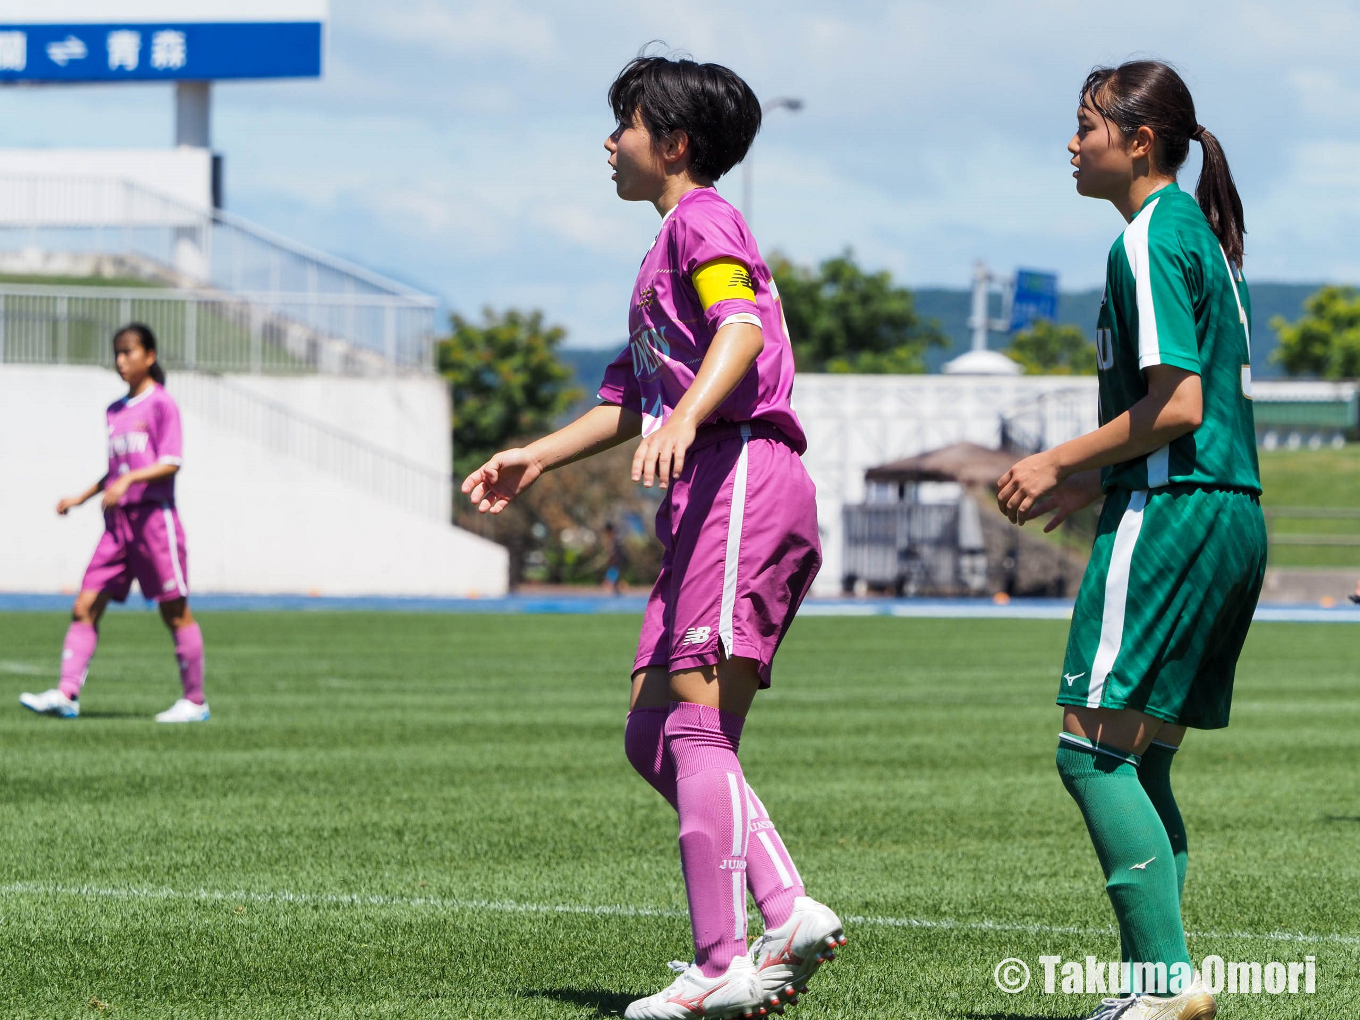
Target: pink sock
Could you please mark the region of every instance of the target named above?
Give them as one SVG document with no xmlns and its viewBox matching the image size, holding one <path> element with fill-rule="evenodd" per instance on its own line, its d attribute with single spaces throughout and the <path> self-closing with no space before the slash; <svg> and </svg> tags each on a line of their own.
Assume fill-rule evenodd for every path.
<svg viewBox="0 0 1360 1020">
<path fill-rule="evenodd" d="M 625 754 L 635 769 L 672 807 L 676 808 L 676 783 L 674 766 L 665 750 L 664 728 L 670 707 L 635 708 L 628 713 L 625 731 Z"/>
<path fill-rule="evenodd" d="M 763 804 L 748 784 L 745 790 L 750 835 L 747 841 L 747 884 L 763 918 L 766 930 L 782 925 L 792 912 L 794 898 L 806 894 L 798 872 Z M 625 752 L 634 768 L 674 808 L 676 804 L 676 785 L 674 765 L 665 753 L 664 728 L 669 708 L 637 708 L 628 713 L 625 735 Z"/>
<path fill-rule="evenodd" d="M 717 977 L 726 971 L 735 957 L 746 952 L 746 855 L 747 833 L 745 785 L 737 754 L 743 718 L 717 709 L 686 703 L 672 703 L 665 722 L 666 751 L 675 768 L 680 853 L 689 906 L 697 963 L 705 977 Z"/>
<path fill-rule="evenodd" d="M 74 699 L 78 697 L 88 671 L 88 667 L 96 648 L 98 637 L 94 627 L 86 623 L 72 622 L 68 628 L 64 643 L 61 664 L 59 688 L 66 697 Z"/>
<path fill-rule="evenodd" d="M 766 930 L 778 927 L 786 922 L 792 913 L 794 899 L 806 893 L 797 870 L 763 804 L 748 785 L 746 789 L 750 836 L 748 851 L 747 882 L 760 910 Z"/>
<path fill-rule="evenodd" d="M 175 651 L 180 673 L 184 698 L 196 704 L 203 705 L 203 643 L 201 631 L 197 622 L 174 630 Z"/>
</svg>

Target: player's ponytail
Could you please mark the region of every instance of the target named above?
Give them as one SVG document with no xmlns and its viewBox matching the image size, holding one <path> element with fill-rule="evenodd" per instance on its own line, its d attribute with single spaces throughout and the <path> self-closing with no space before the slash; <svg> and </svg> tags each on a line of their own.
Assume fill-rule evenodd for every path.
<svg viewBox="0 0 1360 1020">
<path fill-rule="evenodd" d="M 1082 88 L 1081 102 L 1114 123 L 1127 138 L 1144 125 L 1152 130 L 1158 143 L 1154 151 L 1154 166 L 1157 171 L 1174 176 L 1187 158 L 1190 141 L 1199 141 L 1203 148 L 1203 164 L 1195 195 L 1210 227 L 1219 240 L 1229 260 L 1240 266 L 1243 260 L 1245 227 L 1242 205 L 1220 142 L 1197 121 L 1193 100 L 1186 84 L 1174 69 L 1161 61 L 1144 60 L 1127 62 L 1116 67 L 1098 67 L 1089 74 Z"/>
<path fill-rule="evenodd" d="M 1198 124 L 1192 137 L 1201 143 L 1203 151 L 1203 163 L 1196 189 L 1196 198 L 1211 228 L 1220 241 L 1229 260 L 1241 267 L 1244 256 L 1244 225 L 1243 208 L 1223 150 L 1217 138 Z"/>
<path fill-rule="evenodd" d="M 120 336 L 129 335 L 135 338 L 145 352 L 157 354 L 157 343 L 153 333 L 149 327 L 141 323 L 134 322 L 119 328 L 114 335 L 114 343 Z M 148 373 L 157 384 L 164 386 L 166 377 L 157 355 L 157 359 L 151 366 Z"/>
</svg>

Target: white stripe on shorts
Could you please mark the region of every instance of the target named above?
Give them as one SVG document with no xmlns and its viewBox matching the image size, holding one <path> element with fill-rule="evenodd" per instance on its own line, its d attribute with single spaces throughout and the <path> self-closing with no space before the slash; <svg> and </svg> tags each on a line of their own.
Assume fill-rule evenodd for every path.
<svg viewBox="0 0 1360 1020">
<path fill-rule="evenodd" d="M 741 426 L 742 447 L 733 475 L 732 500 L 726 549 L 719 629 L 719 637 L 726 656 L 730 658 L 733 654 L 734 623 L 733 618 L 735 604 L 740 545 L 746 498 L 749 440 L 752 432 L 748 423 Z"/>
<path fill-rule="evenodd" d="M 731 857 L 738 858 L 742 856 L 743 846 L 743 822 L 742 799 L 739 787 L 740 782 L 736 773 L 728 772 L 727 777 L 731 799 L 732 819 L 732 844 Z"/>
<path fill-rule="evenodd" d="M 1117 529 L 1107 574 L 1100 639 L 1092 667 L 1086 707 L 1096 708 L 1100 706 L 1106 679 L 1114 664 L 1122 644 L 1132 557 L 1143 524 L 1143 513 L 1148 497 L 1148 490 L 1136 490 L 1131 494 L 1128 506 L 1121 519 Z"/>
<path fill-rule="evenodd" d="M 179 596 L 187 596 L 187 586 L 183 577 L 179 560 L 174 514 L 170 507 L 167 505 L 162 507 L 162 512 L 167 529 L 170 555 L 175 583 Z"/>
</svg>

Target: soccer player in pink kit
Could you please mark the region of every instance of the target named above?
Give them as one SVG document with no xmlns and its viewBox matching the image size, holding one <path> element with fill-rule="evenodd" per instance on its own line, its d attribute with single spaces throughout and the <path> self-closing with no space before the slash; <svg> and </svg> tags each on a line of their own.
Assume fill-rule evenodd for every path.
<svg viewBox="0 0 1360 1020">
<path fill-rule="evenodd" d="M 184 534 L 174 503 L 174 477 L 182 463 L 181 425 L 177 406 L 163 387 L 165 376 L 157 361 L 155 337 L 147 326 L 134 323 L 121 328 L 114 337 L 115 365 L 120 376 L 129 386 L 128 394 L 107 408 L 109 454 L 107 474 L 78 497 L 61 499 L 56 509 L 61 516 L 102 492 L 106 528 L 83 579 L 63 648 L 60 686 L 39 694 L 21 694 L 20 703 L 35 712 L 66 718 L 79 716 L 79 695 L 97 644 L 99 623 L 110 601 L 125 601 L 135 577 L 145 598 L 157 600 L 162 618 L 172 632 L 184 695 L 155 719 L 162 723 L 205 722 L 210 714 L 203 695 L 203 645 L 201 632 L 188 607 L 187 556 Z"/>
<path fill-rule="evenodd" d="M 744 157 L 760 125 L 760 103 L 745 82 L 724 66 L 641 56 L 620 72 L 608 97 L 619 125 L 605 142 L 620 198 L 654 204 L 662 226 L 639 271 L 629 310 L 630 344 L 607 369 L 597 406 L 563 429 L 520 449 L 499 452 L 464 481 L 463 489 L 482 512 L 498 513 L 544 472 L 642 436 L 633 463 L 632 478 L 665 490 L 655 528 L 664 548 L 662 567 L 646 610 L 634 666 L 624 748 L 632 765 L 678 812 L 680 853 L 693 930 L 695 959 L 660 993 L 632 1002 L 624 1016 L 635 1019 L 750 1016 L 793 1003 L 820 963 L 845 941 L 840 921 L 830 909 L 805 895 L 800 876 L 759 799 L 746 783 L 737 754 L 743 723 L 758 689 L 769 686 L 773 657 L 821 563 L 814 486 L 800 461 L 806 439 L 792 407 L 793 358 L 774 281 L 741 215 L 713 189 L 713 183 Z M 765 931 L 747 950 L 746 891 L 749 886 L 765 922 Z"/>
</svg>

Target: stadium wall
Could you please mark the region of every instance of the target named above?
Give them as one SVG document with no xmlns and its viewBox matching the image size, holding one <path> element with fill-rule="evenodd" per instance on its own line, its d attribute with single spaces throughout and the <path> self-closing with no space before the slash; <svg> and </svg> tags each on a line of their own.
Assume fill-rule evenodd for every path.
<svg viewBox="0 0 1360 1020">
<path fill-rule="evenodd" d="M 490 596 L 506 592 L 509 562 L 504 548 L 350 483 L 333 472 L 263 445 L 195 410 L 191 398 L 180 400 L 185 434 L 185 465 L 177 481 L 177 498 L 189 541 L 191 590 L 205 592 Z M 42 592 L 74 591 L 102 529 L 102 518 L 94 500 L 61 519 L 53 512 L 58 498 L 78 492 L 100 476 L 106 461 L 103 409 L 124 390 L 115 374 L 100 368 L 0 365 L 0 429 L 5 436 L 4 485 L 0 487 L 0 531 L 6 536 L 0 590 Z M 235 376 L 230 382 L 446 475 L 450 464 L 447 392 L 438 379 L 418 377 L 371 380 Z M 192 373 L 174 373 L 168 382 L 175 394 L 177 377 L 188 382 Z"/>
<path fill-rule="evenodd" d="M 798 377 L 794 394 L 795 409 L 807 433 L 809 446 L 803 460 L 816 486 L 824 562 L 812 592 L 819 596 L 839 594 L 842 575 L 842 508 L 865 500 L 865 471 L 871 467 L 967 440 L 992 449 L 1000 446 L 1002 419 L 1046 396 L 1066 395 L 1068 409 L 1078 420 L 1062 423 L 1081 432 L 1097 426 L 1096 377 L 893 376 L 823 375 L 806 374 Z"/>
</svg>

